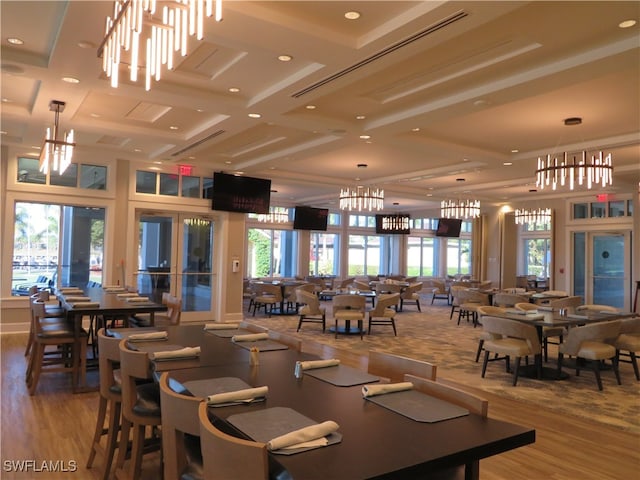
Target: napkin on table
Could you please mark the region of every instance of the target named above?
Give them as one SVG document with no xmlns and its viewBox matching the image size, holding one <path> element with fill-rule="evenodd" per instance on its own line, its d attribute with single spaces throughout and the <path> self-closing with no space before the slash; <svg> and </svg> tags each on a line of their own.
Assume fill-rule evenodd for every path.
<svg viewBox="0 0 640 480">
<path fill-rule="evenodd" d="M 149 298 L 147 297 L 140 296 L 136 296 L 134 297 L 130 297 L 126 298 L 126 301 L 132 303 L 141 302 L 139 303 L 145 302 L 149 302 Z"/>
<path fill-rule="evenodd" d="M 65 296 L 65 300 L 68 302 L 84 302 L 91 301 L 90 297 L 82 296 Z"/>
<path fill-rule="evenodd" d="M 111 286 L 107 287 L 104 287 L 105 292 L 110 293 L 112 293 L 125 292 L 125 288 L 116 286 Z"/>
<path fill-rule="evenodd" d="M 303 370 L 307 370 L 312 369 L 329 367 L 336 366 L 340 364 L 340 360 L 336 359 L 328 359 L 324 360 L 302 361 L 300 362 L 300 368 Z"/>
<path fill-rule="evenodd" d="M 204 325 L 204 330 L 219 330 L 238 329 L 239 327 L 239 323 L 208 323 Z"/>
<path fill-rule="evenodd" d="M 363 397 L 369 397 L 378 395 L 408 390 L 410 390 L 413 388 L 413 384 L 410 382 L 401 382 L 397 383 L 385 384 L 368 385 L 364 385 L 362 388 Z"/>
<path fill-rule="evenodd" d="M 254 334 L 233 335 L 232 340 L 234 342 L 242 342 L 246 341 L 248 342 L 268 339 L 269 337 L 268 333 L 256 333 Z"/>
<path fill-rule="evenodd" d="M 76 303 L 71 303 L 72 307 L 76 308 L 99 307 L 100 306 L 99 302 L 74 302 Z"/>
<path fill-rule="evenodd" d="M 164 340 L 168 338 L 168 332 L 164 331 L 157 331 L 155 332 L 151 332 L 136 334 L 129 335 L 127 339 L 129 341 L 145 341 Z"/>
<path fill-rule="evenodd" d="M 319 424 L 308 426 L 283 435 L 270 440 L 267 444 L 267 448 L 272 451 L 286 448 L 290 449 L 297 448 L 324 446 L 328 444 L 328 440 L 324 437 L 338 430 L 339 426 L 335 421 L 326 421 Z"/>
<path fill-rule="evenodd" d="M 161 351 L 149 353 L 149 358 L 152 360 L 161 360 L 180 359 L 193 358 L 199 356 L 201 350 L 199 346 L 195 347 L 185 347 L 181 349 L 169 351 Z"/>
<path fill-rule="evenodd" d="M 262 386 L 260 387 L 250 388 L 210 395 L 207 398 L 207 405 L 214 405 L 252 400 L 256 398 L 266 397 L 268 390 L 268 386 Z"/>
<path fill-rule="evenodd" d="M 62 290 L 58 293 L 62 295 L 62 296 L 73 295 L 84 295 L 84 291 L 80 289 L 69 289 L 67 290 Z"/>
<path fill-rule="evenodd" d="M 124 293 L 118 293 L 116 296 L 119 298 L 125 298 L 136 297 L 140 296 L 136 293 L 130 292 L 126 292 Z"/>
</svg>

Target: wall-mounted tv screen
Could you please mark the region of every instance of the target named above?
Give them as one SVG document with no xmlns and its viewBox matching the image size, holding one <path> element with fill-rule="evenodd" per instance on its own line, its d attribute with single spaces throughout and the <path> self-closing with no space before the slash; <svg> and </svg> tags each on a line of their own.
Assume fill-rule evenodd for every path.
<svg viewBox="0 0 640 480">
<path fill-rule="evenodd" d="M 376 224 L 376 234 L 410 234 L 410 215 L 404 214 L 376 214 L 375 218 Z"/>
<path fill-rule="evenodd" d="M 212 209 L 217 210 L 233 212 L 265 214 L 269 213 L 270 200 L 271 180 L 221 173 L 223 172 L 214 172 L 213 182 L 212 203 Z"/>
<path fill-rule="evenodd" d="M 436 232 L 436 236 L 443 237 L 459 237 L 461 229 L 462 221 L 461 219 L 441 218 L 438 220 L 438 224 Z"/>
<path fill-rule="evenodd" d="M 304 230 L 327 231 L 328 217 L 329 212 L 328 209 L 317 208 L 305 206 L 295 206 L 293 229 Z"/>
</svg>

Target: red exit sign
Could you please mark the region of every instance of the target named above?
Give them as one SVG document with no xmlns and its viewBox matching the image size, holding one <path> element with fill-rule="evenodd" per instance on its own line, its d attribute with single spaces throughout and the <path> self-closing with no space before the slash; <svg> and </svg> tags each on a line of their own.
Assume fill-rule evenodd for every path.
<svg viewBox="0 0 640 480">
<path fill-rule="evenodd" d="M 182 176 L 191 176 L 193 172 L 193 166 L 189 165 L 179 165 L 179 174 Z"/>
</svg>

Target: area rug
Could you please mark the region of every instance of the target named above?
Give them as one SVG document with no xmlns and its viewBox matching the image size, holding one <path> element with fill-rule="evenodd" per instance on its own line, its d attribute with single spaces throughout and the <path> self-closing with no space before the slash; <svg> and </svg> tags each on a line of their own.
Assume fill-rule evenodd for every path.
<svg viewBox="0 0 640 480">
<path fill-rule="evenodd" d="M 589 370 L 581 371 L 580 376 L 575 376 L 575 370 L 564 369 L 569 378 L 560 381 L 519 378 L 516 387 L 512 386 L 512 375 L 505 372 L 504 362 L 492 362 L 488 366 L 485 378 L 481 378 L 482 358 L 476 364 L 475 357 L 481 327 L 475 328 L 464 320 L 458 326 L 456 314 L 449 320 L 450 306 L 429 306 L 429 298 L 424 298 L 422 304 L 422 312 L 418 312 L 415 306 L 408 306 L 396 316 L 398 334 L 395 338 L 391 327 L 377 325 L 361 340 L 359 335 L 338 335 L 337 340 L 328 328 L 333 325 L 330 302 L 321 302 L 327 309 L 327 331 L 323 335 L 320 324 L 304 323 L 297 333 L 298 315 L 288 315 L 267 317 L 258 313 L 255 317 L 247 315 L 245 320 L 276 331 L 296 336 L 305 341 L 317 342 L 341 351 L 347 351 L 367 357 L 369 350 L 376 350 L 428 361 L 437 366 L 437 376 L 531 405 L 543 407 L 568 415 L 583 417 L 628 431 L 640 433 L 640 382 L 636 382 L 631 365 L 621 364 L 622 385 L 617 385 L 613 371 L 602 371 L 604 391 L 598 391 L 593 372 Z M 554 347 L 550 346 L 548 367 L 555 367 L 556 357 Z"/>
</svg>

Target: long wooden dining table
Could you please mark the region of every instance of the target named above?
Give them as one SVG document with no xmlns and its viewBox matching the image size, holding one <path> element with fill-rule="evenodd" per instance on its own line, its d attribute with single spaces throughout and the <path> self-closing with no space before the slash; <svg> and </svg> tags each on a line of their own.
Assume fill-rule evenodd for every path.
<svg viewBox="0 0 640 480">
<path fill-rule="evenodd" d="M 135 302 L 127 301 L 127 298 L 118 296 L 118 292 L 112 292 L 99 287 L 81 289 L 82 295 L 89 299 L 85 301 L 75 302 L 68 300 L 79 294 L 74 293 L 68 295 L 63 291 L 57 292 L 57 297 L 68 319 L 73 322 L 76 341 L 81 341 L 81 333 L 83 326 L 83 317 L 88 316 L 107 316 L 127 318 L 135 314 L 149 313 L 151 325 L 154 321 L 154 314 L 158 312 L 167 311 L 167 306 L 150 300 L 146 302 Z M 87 386 L 87 360 L 81 362 L 77 355 L 74 359 L 75 366 L 79 369 L 79 374 L 72 388 L 74 393 L 95 389 Z"/>
<path fill-rule="evenodd" d="M 478 478 L 478 463 L 481 459 L 535 442 L 535 429 L 472 414 L 433 423 L 415 421 L 363 398 L 362 385 L 338 386 L 306 374 L 297 379 L 294 373 L 296 362 L 318 358 L 310 354 L 290 349 L 259 352 L 259 365 L 250 365 L 250 351 L 217 331 L 204 331 L 203 325 L 184 325 L 164 328 L 168 333 L 167 346 L 201 346 L 200 358 L 152 362 L 156 372 L 169 371 L 170 386 L 178 392 L 188 390 L 184 385 L 191 381 L 231 377 L 239 379 L 253 387 L 266 385 L 269 389 L 266 401 L 239 406 L 209 407 L 211 421 L 221 421 L 234 430 L 227 420 L 230 416 L 275 407 L 287 407 L 317 422 L 332 420 L 338 423 L 342 440 L 336 444 L 291 455 L 269 454 L 294 478 L 309 480 L 378 478 L 382 479 L 425 478 L 439 470 L 466 465 L 466 479 Z M 162 350 L 161 342 L 146 342 L 147 346 L 155 344 L 154 351 Z M 113 333 L 124 338 L 129 332 L 119 329 Z M 250 438 L 236 428 L 235 433 L 238 437 Z"/>
</svg>

